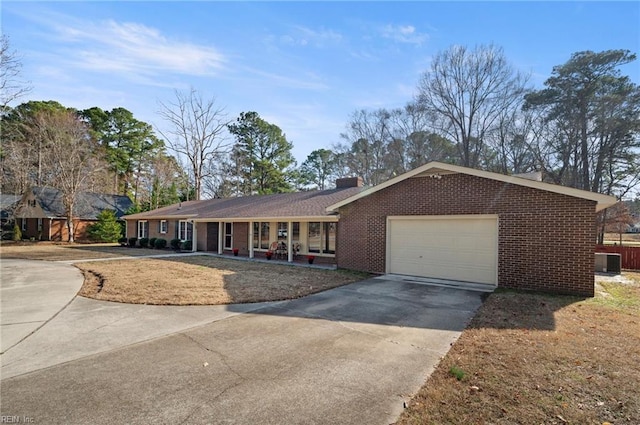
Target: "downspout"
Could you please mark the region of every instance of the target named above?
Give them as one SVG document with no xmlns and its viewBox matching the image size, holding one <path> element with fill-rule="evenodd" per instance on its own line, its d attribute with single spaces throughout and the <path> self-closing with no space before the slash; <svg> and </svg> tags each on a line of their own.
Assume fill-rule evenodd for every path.
<svg viewBox="0 0 640 425">
<path fill-rule="evenodd" d="M 51 241 L 51 235 L 52 223 L 52 219 L 53 218 L 49 217 L 49 221 L 48 236 L 48 240 Z"/>
</svg>

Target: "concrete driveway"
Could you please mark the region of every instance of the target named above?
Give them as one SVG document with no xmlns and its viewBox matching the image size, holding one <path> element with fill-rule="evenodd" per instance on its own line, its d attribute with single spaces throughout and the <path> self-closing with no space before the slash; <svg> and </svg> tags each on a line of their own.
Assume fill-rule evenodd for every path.
<svg viewBox="0 0 640 425">
<path fill-rule="evenodd" d="M 62 312 L 31 336 L 3 356 L 2 401 L 1 414 L 31 418 L 33 423 L 98 424 L 198 423 L 243 424 L 319 423 L 387 424 L 396 420 L 406 400 L 420 387 L 481 304 L 483 294 L 479 292 L 376 278 L 345 286 L 297 300 L 259 305 L 237 305 L 203 308 L 202 312 L 194 312 L 201 307 L 157 307 L 150 313 L 144 309 L 120 316 L 108 309 L 137 307 L 77 298 Z M 177 320 L 191 314 L 207 324 L 148 340 L 154 329 L 169 327 L 171 320 L 162 320 L 165 313 Z M 102 324 L 93 328 L 85 324 L 93 320 Z M 105 344 L 105 328 L 113 341 Z M 4 359 L 6 355 L 13 356 L 6 369 Z M 77 358 L 69 360 L 68 351 L 74 351 Z M 83 354 L 81 346 L 94 347 Z"/>
<path fill-rule="evenodd" d="M 0 353 L 3 353 L 30 335 L 61 311 L 75 296 L 83 284 L 83 274 L 77 269 L 68 265 L 39 261 L 3 259 L 0 263 Z"/>
</svg>

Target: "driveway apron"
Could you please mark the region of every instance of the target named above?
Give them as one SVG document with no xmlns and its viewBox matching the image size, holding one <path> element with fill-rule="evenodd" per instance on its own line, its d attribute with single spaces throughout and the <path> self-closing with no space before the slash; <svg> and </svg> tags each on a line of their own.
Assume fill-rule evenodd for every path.
<svg viewBox="0 0 640 425">
<path fill-rule="evenodd" d="M 115 423 L 145 424 L 149 423 L 274 424 L 290 423 L 299 424 L 351 423 L 387 424 L 396 420 L 406 400 L 418 390 L 482 303 L 483 293 L 466 290 L 387 280 L 377 278 L 345 286 L 296 300 L 259 306 L 247 313 L 247 306 L 233 305 L 224 307 L 230 316 L 196 328 L 3 379 L 1 388 L 2 414 L 32 418 L 34 423 L 100 424 Z M 46 326 L 64 318 L 62 313 Z"/>
</svg>

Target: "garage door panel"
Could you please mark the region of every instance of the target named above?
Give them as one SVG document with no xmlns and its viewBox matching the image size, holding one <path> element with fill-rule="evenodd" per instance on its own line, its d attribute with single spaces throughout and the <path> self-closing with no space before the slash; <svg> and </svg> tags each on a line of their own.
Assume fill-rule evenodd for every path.
<svg viewBox="0 0 640 425">
<path fill-rule="evenodd" d="M 409 219 L 389 218 L 388 272 L 390 273 L 497 284 L 497 219 L 493 217 L 466 217 L 464 218 L 413 218 Z"/>
</svg>

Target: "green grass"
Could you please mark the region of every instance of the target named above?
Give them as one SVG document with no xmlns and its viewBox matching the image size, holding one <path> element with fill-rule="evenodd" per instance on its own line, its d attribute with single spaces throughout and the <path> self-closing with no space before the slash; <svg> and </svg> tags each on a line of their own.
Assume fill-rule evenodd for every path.
<svg viewBox="0 0 640 425">
<path fill-rule="evenodd" d="M 612 282 L 600 282 L 600 284 L 607 293 L 603 296 L 594 298 L 588 301 L 589 303 L 597 304 L 632 314 L 640 314 L 640 286 L 636 285 L 616 283 Z"/>
</svg>

